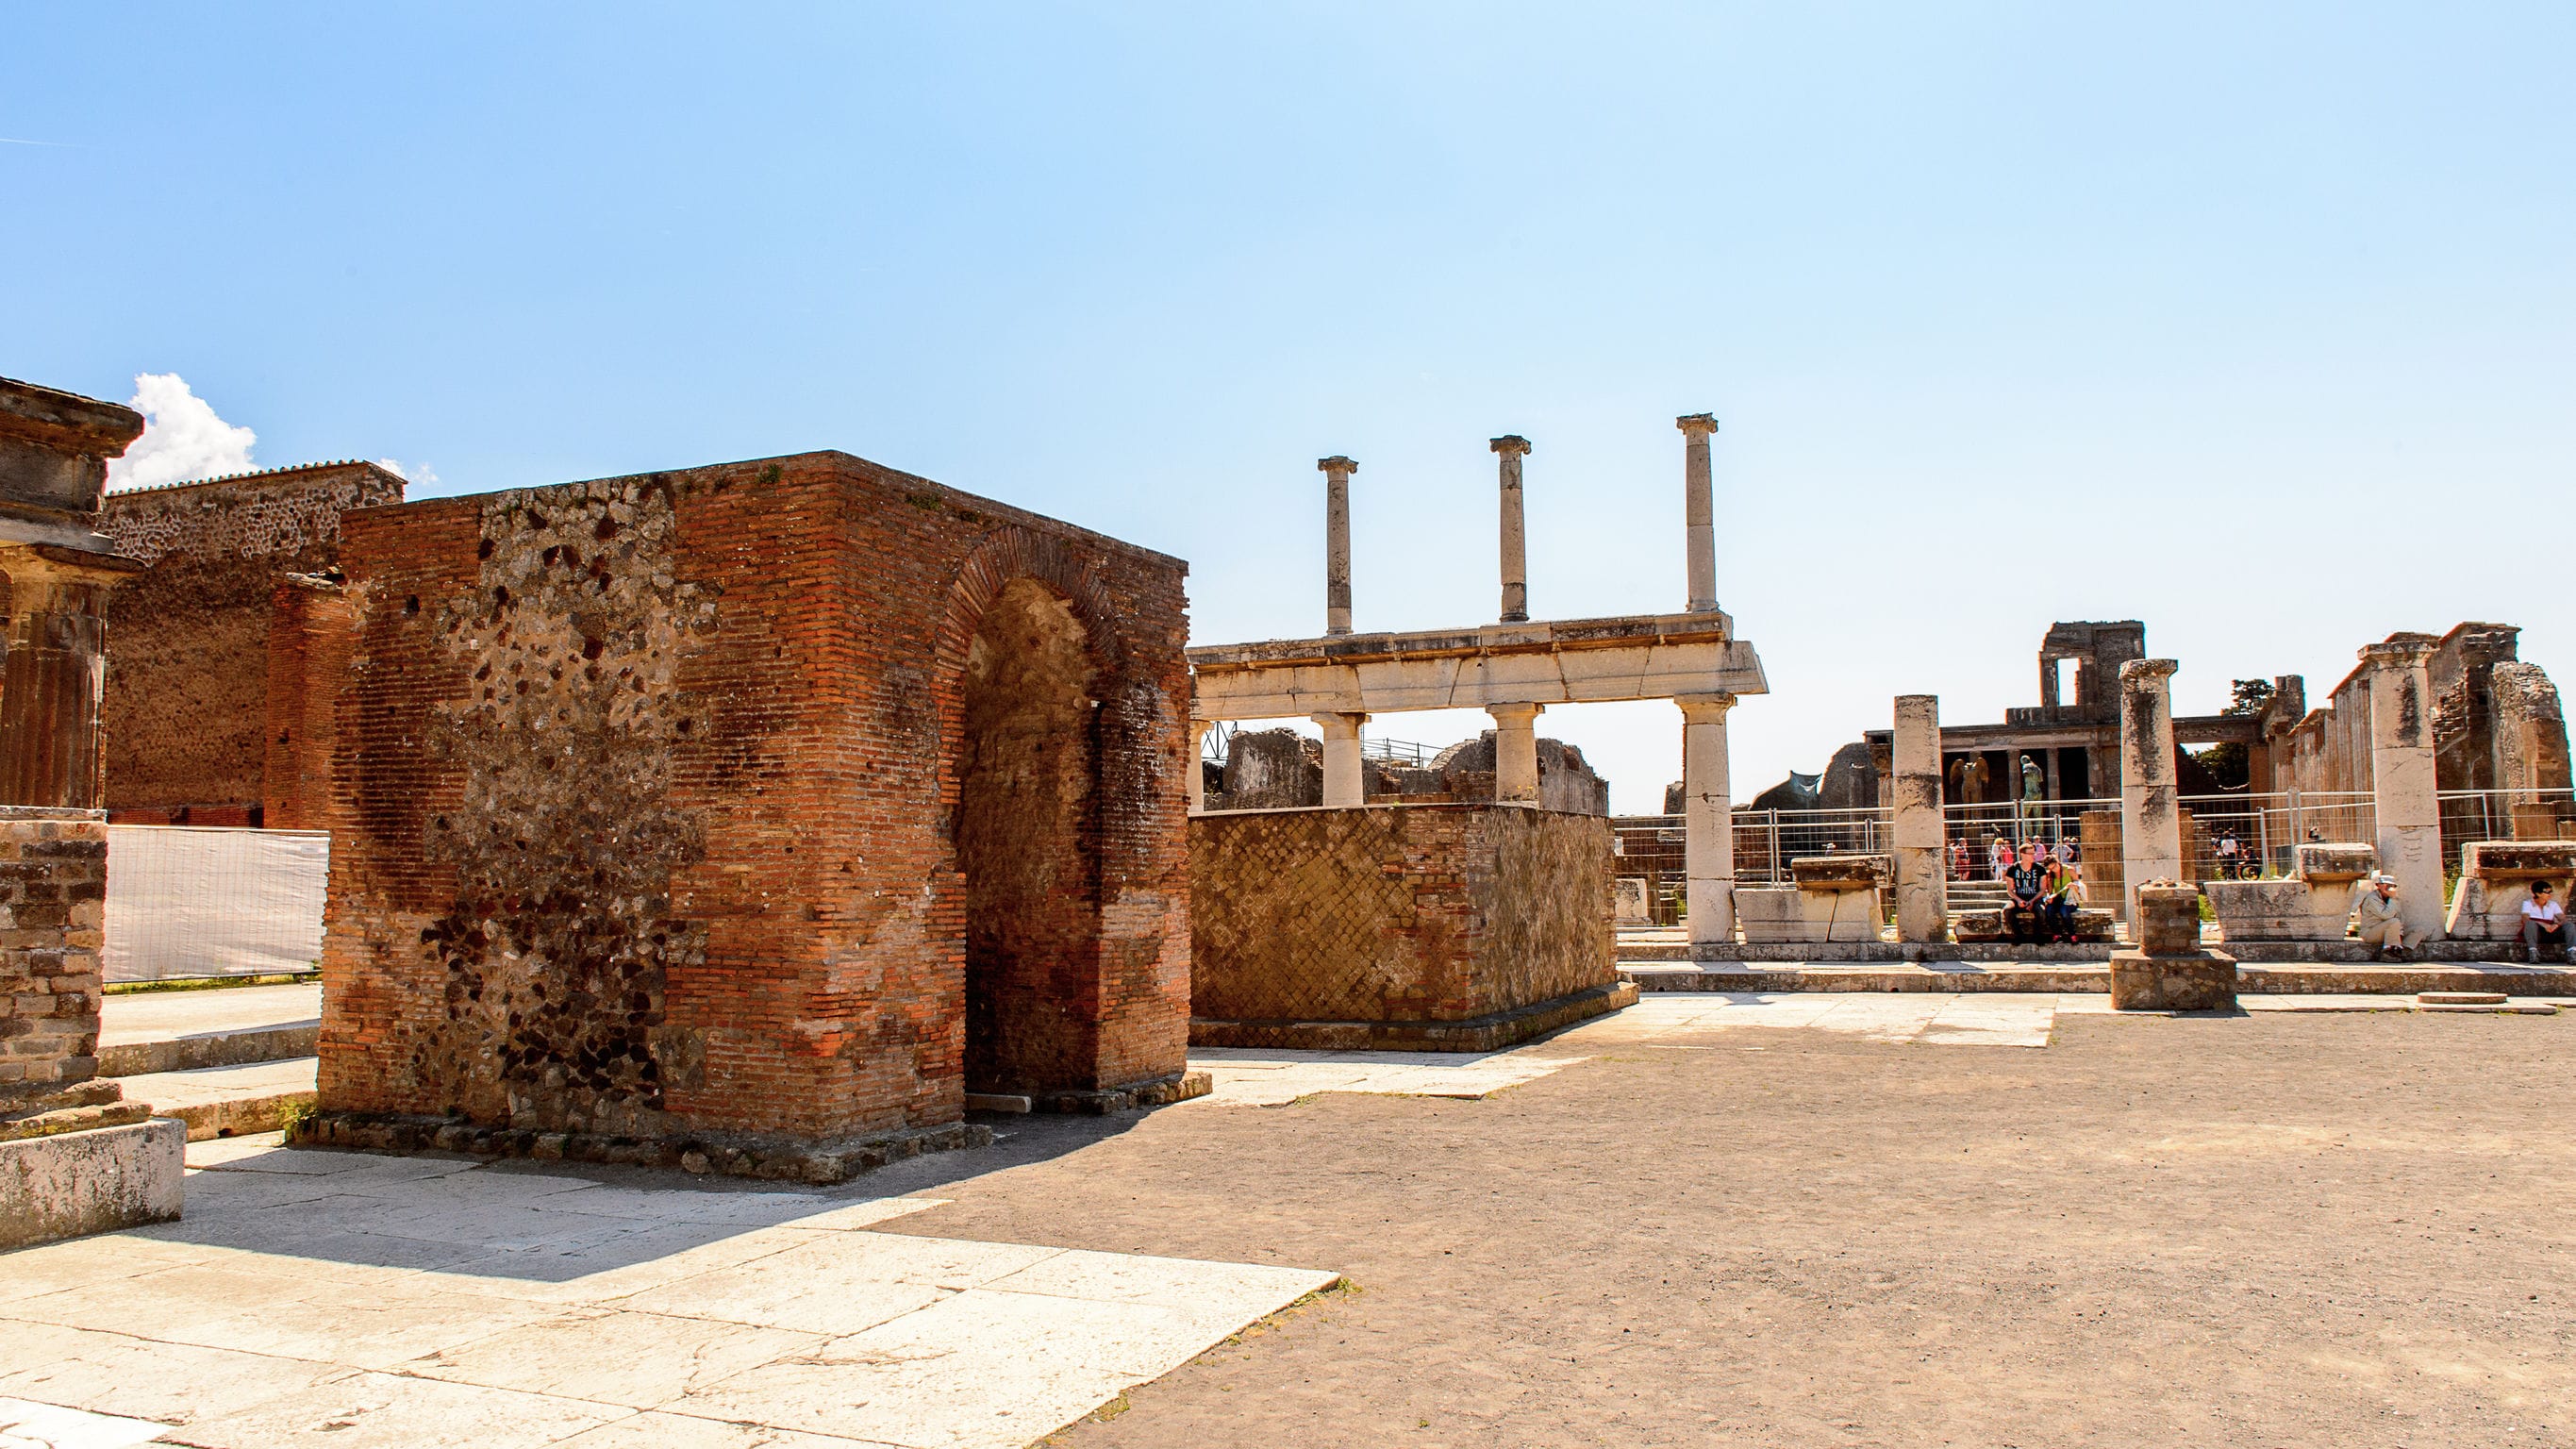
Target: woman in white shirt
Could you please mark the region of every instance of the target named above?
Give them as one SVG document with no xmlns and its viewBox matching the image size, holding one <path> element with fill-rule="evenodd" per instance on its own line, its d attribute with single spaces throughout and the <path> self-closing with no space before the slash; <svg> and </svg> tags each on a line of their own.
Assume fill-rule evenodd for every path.
<svg viewBox="0 0 2576 1449">
<path fill-rule="evenodd" d="M 2569 951 L 2564 909 L 2553 897 L 2551 883 L 2539 880 L 2532 887 L 2530 896 L 2520 907 L 2523 918 L 2522 937 L 2530 963 L 2539 963 L 2544 949 L 2565 955 L 2570 961 L 2576 961 L 2576 951 Z"/>
</svg>

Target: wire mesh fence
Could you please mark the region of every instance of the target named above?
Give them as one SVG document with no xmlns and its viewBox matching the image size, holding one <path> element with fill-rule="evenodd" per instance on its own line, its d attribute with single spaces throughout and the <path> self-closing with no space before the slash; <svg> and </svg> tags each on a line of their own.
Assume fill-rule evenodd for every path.
<svg viewBox="0 0 2576 1449">
<path fill-rule="evenodd" d="M 314 969 L 320 957 L 329 848 L 328 833 L 175 826 L 109 825 L 103 966 L 107 981 L 124 982 L 300 972 Z"/>
</svg>

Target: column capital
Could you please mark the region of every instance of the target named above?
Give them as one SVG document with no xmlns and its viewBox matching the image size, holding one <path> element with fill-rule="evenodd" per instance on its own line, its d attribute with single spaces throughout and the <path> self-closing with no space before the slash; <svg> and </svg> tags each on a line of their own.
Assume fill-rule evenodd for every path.
<svg viewBox="0 0 2576 1449">
<path fill-rule="evenodd" d="M 2363 646 L 2357 653 L 2358 659 L 2374 668 L 2405 668 L 2427 661 L 2439 642 L 2436 636 L 2421 633 L 2401 632 L 2390 636 L 2385 640 Z"/>
<path fill-rule="evenodd" d="M 1720 430 L 1718 420 L 1711 413 L 1698 413 L 1677 417 L 1676 426 L 1685 433 L 1689 441 L 1698 442 Z"/>
<path fill-rule="evenodd" d="M 1323 729 L 1329 737 L 1337 733 L 1346 731 L 1354 736 L 1370 718 L 1369 714 L 1352 712 L 1320 712 L 1309 715 L 1309 720 Z"/>
<path fill-rule="evenodd" d="M 1505 435 L 1491 440 L 1490 447 L 1494 453 L 1508 455 L 1526 455 L 1532 451 L 1532 445 L 1527 439 L 1517 435 Z"/>
<path fill-rule="evenodd" d="M 1738 701 L 1738 696 L 1731 693 L 1715 693 L 1674 696 L 1674 701 L 1683 713 L 1686 723 L 1723 723 L 1726 714 Z"/>
<path fill-rule="evenodd" d="M 1500 724 L 1514 724 L 1525 726 L 1533 722 L 1538 715 L 1544 712 L 1544 706 L 1536 703 L 1507 703 L 1487 705 L 1484 710 Z"/>
<path fill-rule="evenodd" d="M 2168 678 L 2178 670 L 2178 661 L 2173 659 L 2137 659 L 2123 662 L 2120 667 L 2120 680 L 2124 687 L 2135 681 Z"/>
<path fill-rule="evenodd" d="M 1317 468 L 1331 476 L 1344 477 L 1356 472 L 1358 466 L 1355 461 L 1345 456 L 1336 455 L 1317 460 Z"/>
</svg>

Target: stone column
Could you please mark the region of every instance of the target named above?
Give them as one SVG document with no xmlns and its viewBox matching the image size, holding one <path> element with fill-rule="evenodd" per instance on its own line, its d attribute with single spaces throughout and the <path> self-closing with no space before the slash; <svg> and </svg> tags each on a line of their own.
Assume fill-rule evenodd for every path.
<svg viewBox="0 0 2576 1449">
<path fill-rule="evenodd" d="M 2426 662 L 2438 640 L 2429 634 L 2401 633 L 2357 651 L 2369 671 L 2371 765 L 2377 847 L 2382 869 L 2395 877 L 2407 936 L 2430 939 L 2443 935 L 2445 871 L 2440 832 L 2432 722 L 2433 699 Z"/>
<path fill-rule="evenodd" d="M 1677 696 L 1684 720 L 1684 804 L 1687 924 L 1692 945 L 1735 943 L 1733 900 L 1734 870 L 1726 715 L 1737 699 L 1730 693 Z"/>
<path fill-rule="evenodd" d="M 2174 765 L 2175 748 L 2168 681 L 2179 665 L 2169 658 L 2124 661 L 2119 672 L 2122 781 L 2122 853 L 2124 913 L 2131 926 L 2133 943 L 2138 939 L 2137 891 L 2141 885 L 2157 881 L 2183 881 L 2184 869 Z"/>
<path fill-rule="evenodd" d="M 1327 475 L 1327 556 L 1326 561 L 1327 635 L 1345 635 L 1352 631 L 1349 525 L 1349 477 L 1358 467 L 1352 459 L 1338 455 L 1319 460 L 1317 467 Z"/>
<path fill-rule="evenodd" d="M 1893 785 L 1891 832 L 1899 940 L 1910 944 L 1946 941 L 1946 861 L 1938 703 L 1936 695 L 1908 695 L 1895 699 L 1892 749 Z"/>
<path fill-rule="evenodd" d="M 1534 722 L 1544 707 L 1536 704 L 1505 704 L 1486 707 L 1496 726 L 1495 759 L 1495 798 L 1502 802 L 1536 803 L 1541 795 Z"/>
<path fill-rule="evenodd" d="M 1526 570 L 1522 458 L 1532 450 L 1529 441 L 1515 434 L 1491 440 L 1491 449 L 1500 456 L 1500 567 L 1501 589 L 1500 620 L 1505 623 L 1527 621 Z"/>
<path fill-rule="evenodd" d="M 1309 717 L 1323 729 L 1323 802 L 1324 806 L 1355 807 L 1365 804 L 1365 783 L 1361 747 L 1361 728 L 1370 716 L 1362 713 L 1319 713 Z"/>
<path fill-rule="evenodd" d="M 103 809 L 103 740 L 101 714 L 106 656 L 105 598 L 112 587 L 143 567 L 138 563 L 47 544 L 0 546 L 0 570 L 9 577 L 10 616 L 5 665 L 0 665 L 0 804 Z"/>
<path fill-rule="evenodd" d="M 1715 590 L 1713 507 L 1709 437 L 1718 430 L 1717 420 L 1709 413 L 1681 416 L 1675 421 L 1686 437 L 1686 524 L 1688 584 L 1688 612 L 1715 612 L 1718 608 Z"/>
<path fill-rule="evenodd" d="M 1188 722 L 1188 750 L 1185 779 L 1188 813 L 1197 814 L 1204 809 L 1205 768 L 1203 761 L 1203 739 L 1215 722 L 1193 717 Z"/>
</svg>

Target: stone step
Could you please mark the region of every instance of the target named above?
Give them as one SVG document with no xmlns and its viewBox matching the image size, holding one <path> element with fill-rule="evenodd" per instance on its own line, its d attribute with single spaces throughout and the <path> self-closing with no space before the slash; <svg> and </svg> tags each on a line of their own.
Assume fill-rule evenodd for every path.
<svg viewBox="0 0 2576 1449">
<path fill-rule="evenodd" d="M 2449 1006 L 2502 1005 L 2509 999 L 2504 993 L 2481 992 L 2424 992 L 2418 994 L 2417 1000 L 2420 1004 Z"/>
<path fill-rule="evenodd" d="M 290 1114 L 311 1109 L 316 1096 L 317 1058 L 307 1057 L 289 1061 L 253 1063 L 133 1076 L 121 1080 L 128 1099 L 150 1103 L 154 1116 L 184 1120 L 189 1141 L 281 1130 Z"/>
</svg>

